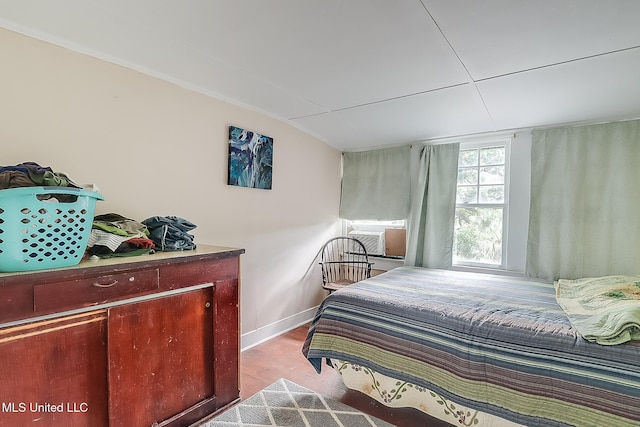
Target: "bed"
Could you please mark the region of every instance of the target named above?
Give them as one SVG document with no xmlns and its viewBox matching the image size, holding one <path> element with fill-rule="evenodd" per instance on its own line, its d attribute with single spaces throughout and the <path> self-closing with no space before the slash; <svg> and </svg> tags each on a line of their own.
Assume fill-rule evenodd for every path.
<svg viewBox="0 0 640 427">
<path fill-rule="evenodd" d="M 352 285 L 328 296 L 318 309 L 302 349 L 303 353 L 319 373 L 325 363 L 338 370 L 347 387 L 361 391 L 388 406 L 410 406 L 455 425 L 498 426 L 518 425 L 535 426 L 640 426 L 640 340 L 616 345 L 602 345 L 587 341 L 573 328 L 567 316 L 556 300 L 554 284 L 524 278 L 409 267 L 401 267 Z"/>
</svg>

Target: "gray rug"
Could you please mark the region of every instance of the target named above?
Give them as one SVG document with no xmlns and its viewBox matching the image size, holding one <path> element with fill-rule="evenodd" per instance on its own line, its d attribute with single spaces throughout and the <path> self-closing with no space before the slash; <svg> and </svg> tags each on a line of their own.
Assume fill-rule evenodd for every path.
<svg viewBox="0 0 640 427">
<path fill-rule="evenodd" d="M 370 416 L 337 401 L 327 398 L 287 380 L 280 379 L 274 383 L 237 405 L 233 406 L 223 413 L 199 425 L 199 427 L 272 426 L 307 427 L 388 427 L 392 425 L 377 418 Z"/>
</svg>

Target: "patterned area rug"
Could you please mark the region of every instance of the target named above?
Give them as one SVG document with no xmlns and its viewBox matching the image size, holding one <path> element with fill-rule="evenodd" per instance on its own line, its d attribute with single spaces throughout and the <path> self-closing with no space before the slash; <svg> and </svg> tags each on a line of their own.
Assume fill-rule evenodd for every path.
<svg viewBox="0 0 640 427">
<path fill-rule="evenodd" d="M 239 404 L 232 407 L 223 413 L 199 425 L 199 427 L 224 427 L 245 426 L 249 427 L 268 426 L 313 427 L 389 427 L 393 425 L 363 413 L 346 405 L 320 395 L 285 379 L 280 379 Z"/>
</svg>

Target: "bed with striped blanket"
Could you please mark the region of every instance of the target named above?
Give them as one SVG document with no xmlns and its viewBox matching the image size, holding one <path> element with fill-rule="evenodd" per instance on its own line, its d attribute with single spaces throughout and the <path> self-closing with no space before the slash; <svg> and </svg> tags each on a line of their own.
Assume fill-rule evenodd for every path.
<svg viewBox="0 0 640 427">
<path fill-rule="evenodd" d="M 318 309 L 302 351 L 319 373 L 325 360 L 339 371 L 348 387 L 358 383 L 360 389 L 383 403 L 402 407 L 404 397 L 414 401 L 409 404 L 455 425 L 598 426 L 640 426 L 640 341 L 608 346 L 586 341 L 575 330 L 555 298 L 554 285 L 523 278 L 407 267 L 401 267 L 350 286 L 328 296 Z"/>
</svg>

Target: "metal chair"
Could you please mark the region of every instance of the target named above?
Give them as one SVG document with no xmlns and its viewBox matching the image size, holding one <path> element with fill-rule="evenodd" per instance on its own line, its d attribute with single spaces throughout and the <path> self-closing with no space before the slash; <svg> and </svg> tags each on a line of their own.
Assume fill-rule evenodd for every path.
<svg viewBox="0 0 640 427">
<path fill-rule="evenodd" d="M 368 259 L 368 255 L 365 246 L 358 240 L 354 238 L 344 237 L 336 237 L 326 242 L 321 251 L 321 266 L 322 272 L 323 288 L 331 293 L 337 290 L 356 282 L 361 281 L 370 277 L 372 264 Z"/>
</svg>

